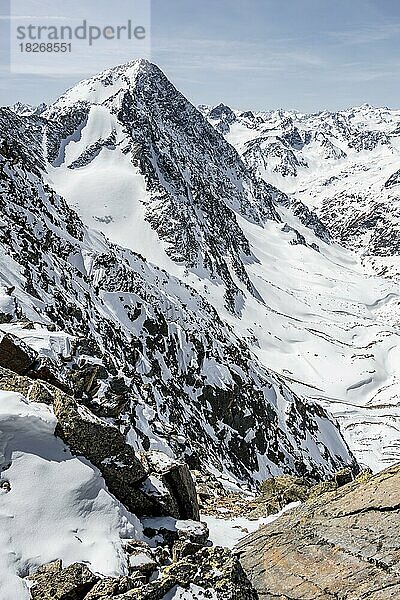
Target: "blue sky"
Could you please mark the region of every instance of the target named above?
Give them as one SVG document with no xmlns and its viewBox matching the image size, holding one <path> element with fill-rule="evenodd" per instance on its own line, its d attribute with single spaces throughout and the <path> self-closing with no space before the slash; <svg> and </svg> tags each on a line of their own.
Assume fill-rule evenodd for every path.
<svg viewBox="0 0 400 600">
<path fill-rule="evenodd" d="M 400 2 L 392 0 L 152 0 L 151 59 L 162 68 L 179 89 L 195 103 L 216 103 L 221 101 L 238 108 L 264 109 L 282 107 L 311 111 L 325 108 L 336 109 L 364 103 L 400 108 L 399 87 L 400 65 Z M 88 75 L 86 60 L 79 61 L 80 74 L 12 75 L 7 71 L 7 59 L 3 58 L 0 87 L 0 104 L 10 103 L 18 99 L 34 103 L 52 100 L 77 80 Z M 88 16 L 98 17 L 102 3 L 98 0 L 79 0 L 80 7 L 84 6 Z M 123 5 L 128 17 L 132 1 L 114 0 L 104 4 L 104 11 Z M 124 61 L 133 58 L 128 44 L 123 43 L 120 53 Z M 7 22 L 3 18 L 0 22 L 0 33 L 3 40 Z M 54 15 L 54 1 L 41 0 L 41 6 L 48 4 Z M 4 16 L 8 0 L 0 0 Z M 104 55 L 104 65 L 113 58 Z M 76 0 L 70 0 L 63 5 L 71 6 Z"/>
</svg>

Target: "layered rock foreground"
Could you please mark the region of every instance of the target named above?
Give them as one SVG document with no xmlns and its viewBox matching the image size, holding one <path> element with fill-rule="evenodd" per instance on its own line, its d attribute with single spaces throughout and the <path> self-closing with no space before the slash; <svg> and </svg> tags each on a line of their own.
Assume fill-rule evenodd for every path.
<svg viewBox="0 0 400 600">
<path fill-rule="evenodd" d="M 257 590 L 260 600 L 362 600 L 392 600 L 400 598 L 400 466 L 393 466 L 361 484 L 354 482 L 312 500 L 289 512 L 268 526 L 263 527 L 240 542 L 238 548 L 240 560 L 250 580 Z"/>
</svg>

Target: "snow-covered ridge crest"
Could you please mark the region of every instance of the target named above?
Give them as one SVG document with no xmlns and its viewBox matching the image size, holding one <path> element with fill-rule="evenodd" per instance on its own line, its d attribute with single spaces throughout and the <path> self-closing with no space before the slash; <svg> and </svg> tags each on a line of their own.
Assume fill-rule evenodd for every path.
<svg viewBox="0 0 400 600">
<path fill-rule="evenodd" d="M 68 90 L 54 103 L 45 111 L 44 116 L 50 119 L 54 110 L 65 108 L 79 102 L 85 101 L 94 104 L 100 104 L 105 102 L 117 94 L 122 90 L 128 90 L 133 91 L 137 82 L 139 75 L 155 76 L 161 73 L 157 66 L 145 59 L 141 59 L 128 62 L 104 71 L 93 77 L 83 80 Z"/>
</svg>

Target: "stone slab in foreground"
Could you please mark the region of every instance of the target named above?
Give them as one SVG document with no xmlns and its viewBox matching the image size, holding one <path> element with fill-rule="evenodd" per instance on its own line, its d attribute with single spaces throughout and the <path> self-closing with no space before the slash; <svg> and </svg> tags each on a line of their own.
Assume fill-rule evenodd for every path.
<svg viewBox="0 0 400 600">
<path fill-rule="evenodd" d="M 400 600 L 400 464 L 381 472 L 364 483 L 350 483 L 334 492 L 330 492 L 287 513 L 271 524 L 263 527 L 240 542 L 237 549 L 243 566 L 250 580 L 258 592 L 260 600 Z"/>
</svg>

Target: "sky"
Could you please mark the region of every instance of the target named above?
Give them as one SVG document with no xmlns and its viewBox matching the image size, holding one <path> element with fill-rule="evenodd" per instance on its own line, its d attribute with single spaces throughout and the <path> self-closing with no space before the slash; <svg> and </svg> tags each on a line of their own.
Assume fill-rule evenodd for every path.
<svg viewBox="0 0 400 600">
<path fill-rule="evenodd" d="M 268 109 L 282 107 L 308 112 L 326 109 L 335 110 L 365 103 L 400 108 L 399 88 L 400 72 L 400 2 L 393 0 L 151 0 L 151 34 L 150 59 L 159 65 L 176 86 L 194 103 L 216 104 L 222 102 L 239 109 Z M 137 58 L 142 49 L 123 41 L 112 52 L 106 41 L 99 47 L 94 62 L 82 55 L 76 56 L 71 72 L 60 63 L 59 72 L 35 74 L 10 73 L 7 36 L 9 2 L 21 2 L 29 15 L 40 9 L 55 18 L 58 0 L 0 0 L 0 38 L 3 42 L 0 77 L 0 105 L 9 104 L 18 100 L 35 104 L 53 100 L 77 81 L 113 64 Z M 109 23 L 120 22 L 122 18 L 145 19 L 142 15 L 138 17 L 136 0 L 64 0 L 63 5 L 77 21 L 81 17 Z"/>
</svg>

